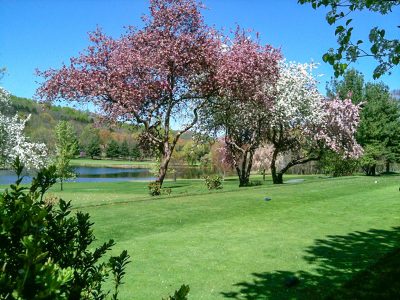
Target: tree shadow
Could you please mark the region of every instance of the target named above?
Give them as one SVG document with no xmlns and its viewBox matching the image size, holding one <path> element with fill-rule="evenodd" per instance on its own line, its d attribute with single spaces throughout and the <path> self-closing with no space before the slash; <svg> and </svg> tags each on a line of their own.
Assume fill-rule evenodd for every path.
<svg viewBox="0 0 400 300">
<path fill-rule="evenodd" d="M 357 273 L 366 268 L 390 251 L 400 246 L 400 227 L 396 227 L 389 230 L 383 230 L 371 229 L 366 232 L 361 232 L 357 231 L 346 235 L 330 235 L 323 239 L 316 240 L 314 244 L 306 249 L 303 259 L 310 264 L 313 271 L 311 272 L 300 270 L 296 272 L 279 270 L 272 272 L 256 273 L 252 273 L 253 280 L 249 282 L 241 282 L 234 284 L 234 291 L 220 293 L 226 298 L 240 299 L 323 299 L 344 283 L 352 278 Z"/>
</svg>

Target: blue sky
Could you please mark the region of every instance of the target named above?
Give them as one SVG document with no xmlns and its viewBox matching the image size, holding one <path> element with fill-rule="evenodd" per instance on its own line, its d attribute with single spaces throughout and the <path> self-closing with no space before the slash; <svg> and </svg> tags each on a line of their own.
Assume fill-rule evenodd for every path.
<svg viewBox="0 0 400 300">
<path fill-rule="evenodd" d="M 39 79 L 34 74 L 34 69 L 58 68 L 62 62 L 68 62 L 70 57 L 78 55 L 88 44 L 87 33 L 99 26 L 108 34 L 116 38 L 124 31 L 124 26 L 131 25 L 142 27 L 140 16 L 148 12 L 148 0 L 56 0 L 0 0 L 0 66 L 7 67 L 7 73 L 0 84 L 15 95 L 31 98 L 35 92 Z M 324 9 L 313 10 L 310 5 L 299 5 L 296 0 L 203 0 L 208 9 L 204 11 L 206 22 L 211 25 L 228 30 L 237 24 L 245 28 L 251 28 L 260 33 L 262 42 L 281 48 L 283 53 L 288 60 L 302 62 L 312 61 L 321 63 L 317 72 L 325 75 L 319 78 L 321 92 L 325 93 L 325 83 L 330 80 L 333 73 L 330 66 L 322 62 L 321 57 L 330 47 L 336 47 L 334 28 L 326 23 Z M 353 14 L 354 35 L 365 40 L 371 27 L 380 26 L 387 29 L 387 35 L 398 38 L 400 31 L 397 27 L 400 23 L 400 7 L 386 17 L 367 12 Z M 352 66 L 364 73 L 366 80 L 372 81 L 372 72 L 376 63 L 370 59 L 363 59 Z M 400 89 L 400 66 L 392 74 L 381 78 L 391 89 Z"/>
</svg>

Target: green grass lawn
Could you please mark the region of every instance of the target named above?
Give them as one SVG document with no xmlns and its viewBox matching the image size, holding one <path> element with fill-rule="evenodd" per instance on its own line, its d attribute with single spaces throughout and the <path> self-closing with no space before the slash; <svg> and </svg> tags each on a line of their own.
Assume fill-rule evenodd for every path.
<svg viewBox="0 0 400 300">
<path fill-rule="evenodd" d="M 133 161 L 125 160 L 95 159 L 87 159 L 80 158 L 76 159 L 72 159 L 71 161 L 71 165 L 73 166 L 90 167 L 123 167 L 127 168 L 130 167 L 141 167 L 148 168 L 154 165 L 156 163 L 149 161 Z"/>
<path fill-rule="evenodd" d="M 356 274 L 374 264 L 387 253 L 400 245 L 400 177 L 394 176 L 380 177 L 349 177 L 330 179 L 313 176 L 297 176 L 291 178 L 305 178 L 304 182 L 274 186 L 268 181 L 262 186 L 238 188 L 236 178 L 225 181 L 223 190 L 208 192 L 202 180 L 188 180 L 168 181 L 164 186 L 172 188 L 172 194 L 154 198 L 148 197 L 146 184 L 139 182 L 97 183 L 66 183 L 64 192 L 59 192 L 56 185 L 51 192 L 73 202 L 74 207 L 89 212 L 94 222 L 95 233 L 99 242 L 112 238 L 117 242 L 112 252 L 117 253 L 124 249 L 128 249 L 132 262 L 128 267 L 125 282 L 121 289 L 121 299 L 159 299 L 171 293 L 183 283 L 191 285 L 190 299 L 320 299 L 331 294 Z M 271 201 L 263 201 L 266 196 L 272 197 Z"/>
</svg>

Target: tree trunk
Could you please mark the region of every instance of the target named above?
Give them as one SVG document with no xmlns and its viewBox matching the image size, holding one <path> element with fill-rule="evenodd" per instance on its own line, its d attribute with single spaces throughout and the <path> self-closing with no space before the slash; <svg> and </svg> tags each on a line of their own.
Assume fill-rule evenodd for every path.
<svg viewBox="0 0 400 300">
<path fill-rule="evenodd" d="M 283 184 L 283 174 L 282 172 L 278 172 L 277 173 L 276 168 L 274 168 L 275 170 L 271 172 L 272 174 L 273 184 Z"/>
<path fill-rule="evenodd" d="M 262 172 L 263 177 L 263 181 L 267 180 L 266 179 L 266 171 L 264 168 Z"/>
<path fill-rule="evenodd" d="M 243 156 L 243 159 L 240 165 L 236 163 L 235 166 L 239 179 L 239 187 L 241 187 L 248 186 L 250 182 L 250 179 L 249 181 L 251 171 L 252 163 L 253 159 L 254 151 L 250 150 L 246 151 Z"/>
<path fill-rule="evenodd" d="M 60 180 L 61 191 L 63 191 L 63 179 Z"/>
<path fill-rule="evenodd" d="M 279 172 L 277 172 L 276 165 L 276 160 L 279 152 L 276 150 L 274 150 L 271 161 L 271 171 L 273 182 L 273 184 L 282 184 L 283 182 L 283 173 Z"/>
<path fill-rule="evenodd" d="M 374 166 L 371 166 L 371 176 L 376 176 L 376 165 L 372 165 Z"/>
<path fill-rule="evenodd" d="M 369 165 L 366 169 L 366 175 L 369 176 L 375 176 L 376 174 L 376 165 Z"/>
<path fill-rule="evenodd" d="M 237 172 L 239 179 L 239 187 L 243 187 L 248 185 L 249 183 L 249 176 L 246 176 L 246 170 L 245 172 L 246 164 L 246 157 L 244 157 L 240 167 L 237 163 L 235 166 L 235 168 Z"/>
<path fill-rule="evenodd" d="M 160 164 L 159 173 L 159 175 L 156 181 L 160 184 L 160 189 L 167 174 L 168 168 L 169 163 L 177 141 L 177 139 L 173 142 L 170 145 L 168 138 L 163 142 L 162 147 L 162 156 Z"/>
<path fill-rule="evenodd" d="M 386 173 L 389 173 L 390 171 L 390 162 L 388 161 L 386 161 Z"/>
<path fill-rule="evenodd" d="M 169 162 L 171 157 L 171 153 L 166 153 L 168 154 L 163 155 L 160 165 L 159 171 L 159 175 L 156 181 L 157 182 L 161 185 L 159 186 L 162 187 L 162 185 L 167 173 L 168 167 Z"/>
<path fill-rule="evenodd" d="M 244 187 L 249 185 L 249 178 L 244 176 L 240 174 L 239 175 L 239 187 Z"/>
</svg>

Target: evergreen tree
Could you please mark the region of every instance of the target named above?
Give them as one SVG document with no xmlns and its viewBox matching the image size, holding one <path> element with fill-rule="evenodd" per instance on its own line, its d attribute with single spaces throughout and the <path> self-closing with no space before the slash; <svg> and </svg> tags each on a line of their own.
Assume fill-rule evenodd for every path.
<svg viewBox="0 0 400 300">
<path fill-rule="evenodd" d="M 112 140 L 108 143 L 106 151 L 106 156 L 109 158 L 118 158 L 120 155 L 120 149 L 119 144 L 114 140 Z"/>
<path fill-rule="evenodd" d="M 400 160 L 400 112 L 398 103 L 391 96 L 388 87 L 381 83 L 367 83 L 365 87 L 365 104 L 361 114 L 361 120 L 357 135 L 357 139 L 364 148 L 364 154 L 362 162 L 362 167 L 367 175 L 375 175 L 378 164 L 384 164 L 388 173 L 390 170 L 390 163 L 396 162 Z"/>
<path fill-rule="evenodd" d="M 94 157 L 98 157 L 102 155 L 101 154 L 100 140 L 99 136 L 93 136 L 90 141 L 86 148 L 86 155 L 88 155 L 92 158 L 90 159 L 94 159 Z"/>
<path fill-rule="evenodd" d="M 131 149 L 130 153 L 130 157 L 134 160 L 137 160 L 141 158 L 142 154 L 138 145 L 136 144 L 134 144 Z"/>
<path fill-rule="evenodd" d="M 129 146 L 127 141 L 125 139 L 121 144 L 120 149 L 120 153 L 123 158 L 128 158 L 130 155 Z"/>
<path fill-rule="evenodd" d="M 354 104 L 357 104 L 364 101 L 364 77 L 362 73 L 354 69 L 349 69 L 345 74 L 342 80 L 333 79 L 327 86 L 327 94 L 329 98 L 333 98 L 337 97 L 341 99 L 351 99 Z"/>
</svg>

